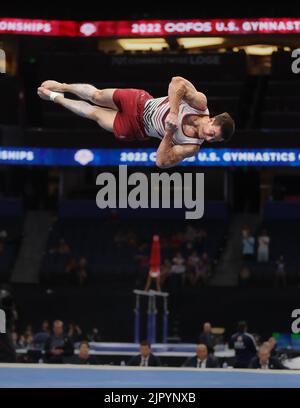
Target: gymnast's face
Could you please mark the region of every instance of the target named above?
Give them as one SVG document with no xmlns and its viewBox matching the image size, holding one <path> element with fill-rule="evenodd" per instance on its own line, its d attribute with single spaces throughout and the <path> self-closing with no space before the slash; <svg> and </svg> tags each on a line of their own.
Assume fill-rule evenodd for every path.
<svg viewBox="0 0 300 408">
<path fill-rule="evenodd" d="M 222 140 L 221 130 L 220 126 L 216 125 L 214 125 L 214 119 L 213 117 L 211 118 L 207 116 L 202 118 L 202 125 L 199 134 L 199 138 L 203 139 L 207 142 L 221 142 Z"/>
</svg>

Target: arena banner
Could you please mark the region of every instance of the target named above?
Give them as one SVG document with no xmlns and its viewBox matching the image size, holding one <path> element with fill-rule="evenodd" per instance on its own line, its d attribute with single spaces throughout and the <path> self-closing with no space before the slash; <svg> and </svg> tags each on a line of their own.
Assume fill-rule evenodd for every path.
<svg viewBox="0 0 300 408">
<path fill-rule="evenodd" d="M 7 18 L 0 18 L 0 34 L 27 35 L 50 36 L 54 36 L 73 37 L 79 35 L 79 28 L 78 30 L 79 23 L 72 21 L 61 21 L 49 20 L 29 19 Z"/>
<path fill-rule="evenodd" d="M 80 23 L 80 33 L 85 36 L 90 36 L 109 37 L 113 36 L 120 37 L 126 37 L 131 36 L 136 37 L 151 36 L 188 35 L 211 35 L 256 34 L 283 34 L 300 33 L 300 18 L 261 18 L 257 19 L 220 19 L 204 20 L 200 19 L 180 20 L 150 20 L 128 21 L 118 21 L 86 22 Z"/>
<path fill-rule="evenodd" d="M 84 37 L 96 36 L 97 37 L 129 37 L 162 36 L 179 35 L 184 36 L 207 35 L 227 35 L 276 34 L 300 34 L 300 18 L 268 18 L 246 19 L 195 19 L 173 20 L 143 20 L 121 21 L 87 21 L 81 22 L 32 19 L 4 18 L 0 18 L 0 34 L 26 35 Z"/>
<path fill-rule="evenodd" d="M 120 165 L 137 166 L 155 166 L 156 154 L 156 150 L 152 148 L 125 149 L 91 149 L 87 148 L 83 149 L 44 148 L 10 147 L 0 148 L 0 165 L 28 165 L 51 166 L 116 166 Z M 207 167 L 220 166 L 224 167 L 239 166 L 300 166 L 300 149 L 273 149 L 269 148 L 261 149 L 227 149 L 202 148 L 195 157 L 185 159 L 179 166 L 194 166 Z"/>
</svg>

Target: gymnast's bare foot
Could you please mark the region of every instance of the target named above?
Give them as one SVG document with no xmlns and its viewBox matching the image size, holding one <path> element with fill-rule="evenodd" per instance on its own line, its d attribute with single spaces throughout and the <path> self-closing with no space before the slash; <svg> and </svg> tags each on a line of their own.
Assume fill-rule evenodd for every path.
<svg viewBox="0 0 300 408">
<path fill-rule="evenodd" d="M 59 92 L 55 92 L 45 88 L 45 87 L 42 86 L 38 88 L 37 93 L 41 99 L 48 101 L 54 101 L 56 97 L 60 96 L 63 97 L 64 95 L 63 93 Z"/>
<path fill-rule="evenodd" d="M 60 92 L 64 92 L 64 86 L 65 84 L 58 82 L 54 80 L 47 80 L 42 83 L 41 87 L 45 88 L 51 91 Z"/>
<path fill-rule="evenodd" d="M 50 90 L 45 88 L 45 87 L 42 86 L 38 88 L 37 92 L 41 99 L 49 101 L 50 99 L 51 92 Z"/>
</svg>

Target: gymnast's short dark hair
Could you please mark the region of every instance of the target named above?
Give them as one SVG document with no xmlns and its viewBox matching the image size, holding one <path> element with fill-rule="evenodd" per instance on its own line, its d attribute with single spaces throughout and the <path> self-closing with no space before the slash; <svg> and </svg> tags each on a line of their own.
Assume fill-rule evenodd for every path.
<svg viewBox="0 0 300 408">
<path fill-rule="evenodd" d="M 235 123 L 231 116 L 226 112 L 220 114 L 215 116 L 213 124 L 217 126 L 220 126 L 222 139 L 227 142 L 230 140 L 235 131 Z"/>
</svg>

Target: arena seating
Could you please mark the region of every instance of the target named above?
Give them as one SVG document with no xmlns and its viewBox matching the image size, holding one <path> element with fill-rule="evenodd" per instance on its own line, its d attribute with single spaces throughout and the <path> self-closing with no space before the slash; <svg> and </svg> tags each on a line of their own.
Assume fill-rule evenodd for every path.
<svg viewBox="0 0 300 408">
<path fill-rule="evenodd" d="M 295 286 L 300 284 L 299 274 L 300 260 L 299 250 L 300 210 L 300 203 L 274 202 L 270 202 L 265 206 L 263 219 L 257 231 L 257 236 L 263 227 L 266 229 L 270 238 L 270 259 L 268 263 L 259 264 L 255 261 L 248 263 L 251 270 L 255 286 L 262 286 L 267 287 L 274 286 L 275 282 L 275 273 L 277 265 L 276 262 L 281 255 L 283 255 L 285 264 L 287 284 Z"/>
<path fill-rule="evenodd" d="M 1 103 L 0 118 L 0 125 L 18 125 L 20 122 L 20 114 L 21 108 L 20 103 L 21 81 L 17 78 L 6 75 L 5 76 L 0 74 L 0 83 L 1 95 L 5 103 Z"/>
<path fill-rule="evenodd" d="M 149 245 L 152 239 L 152 235 L 159 231 L 162 241 L 167 240 L 167 243 L 175 234 L 184 234 L 187 223 L 183 217 L 175 219 L 169 218 L 157 218 L 157 215 L 149 218 L 149 210 L 146 212 L 130 210 L 121 212 L 121 219 L 118 215 L 110 216 L 108 211 L 105 216 L 97 216 L 82 209 L 82 201 L 76 202 L 64 202 L 61 206 L 61 215 L 54 225 L 49 238 L 48 247 L 41 270 L 41 279 L 48 281 L 54 280 L 63 281 L 67 276 L 65 270 L 67 264 L 73 258 L 85 257 L 88 262 L 88 269 L 93 280 L 103 281 L 103 279 L 112 281 L 116 279 L 135 279 L 140 272 L 137 255 L 149 255 Z M 207 237 L 201 251 L 207 251 L 212 259 L 217 258 L 219 254 L 219 249 L 225 234 L 227 219 L 225 206 L 220 202 L 221 211 L 212 210 L 211 215 L 202 220 L 192 221 L 191 225 L 198 230 L 203 228 L 207 233 Z M 162 257 L 171 259 L 178 250 L 185 255 L 183 246 L 178 247 L 167 244 L 162 246 Z M 71 247 L 71 253 L 62 255 L 57 253 L 51 253 L 51 248 L 57 247 L 60 239 L 64 239 Z M 78 215 L 81 210 L 82 216 Z M 95 207 L 95 203 L 90 204 Z M 133 213 L 137 214 L 134 218 Z M 117 237 L 121 238 L 119 242 Z M 140 247 L 145 244 L 144 248 Z"/>
<path fill-rule="evenodd" d="M 8 282 L 12 272 L 12 268 L 15 261 L 21 240 L 23 227 L 22 204 L 20 200 L 10 199 L 2 199 L 0 202 L 0 247 L 1 245 L 0 254 L 0 283 Z"/>
<path fill-rule="evenodd" d="M 269 79 L 265 96 L 263 103 L 262 119 L 261 124 L 261 128 L 278 129 L 300 129 L 299 119 L 300 113 L 299 102 L 300 104 L 300 77 L 292 72 L 292 68 L 291 66 L 293 61 L 290 52 L 277 52 L 272 54 L 272 71 Z"/>
</svg>

